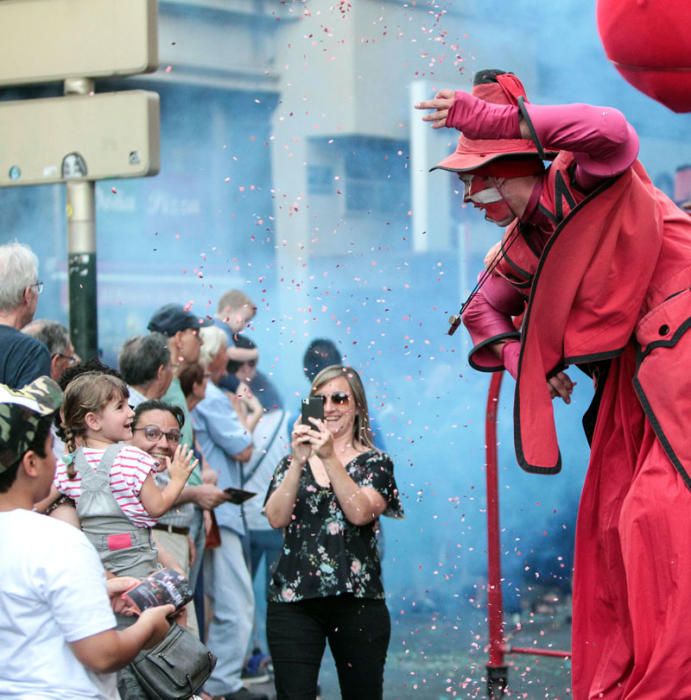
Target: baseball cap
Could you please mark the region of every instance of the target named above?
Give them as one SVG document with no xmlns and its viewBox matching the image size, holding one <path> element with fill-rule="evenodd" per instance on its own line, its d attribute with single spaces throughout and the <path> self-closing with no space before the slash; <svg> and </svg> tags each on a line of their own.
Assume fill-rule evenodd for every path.
<svg viewBox="0 0 691 700">
<path fill-rule="evenodd" d="M 158 309 L 153 315 L 147 327 L 149 331 L 158 332 L 170 337 L 181 331 L 193 328 L 197 329 L 211 325 L 212 323 L 211 319 L 201 318 L 197 316 L 179 304 L 167 304 Z"/>
<path fill-rule="evenodd" d="M 54 414 L 62 404 L 63 393 L 57 383 L 48 377 L 41 377 L 19 390 L 15 390 L 5 385 L 0 384 L 0 474 L 15 464 L 31 446 L 36 436 L 36 432 L 41 418 Z"/>
</svg>

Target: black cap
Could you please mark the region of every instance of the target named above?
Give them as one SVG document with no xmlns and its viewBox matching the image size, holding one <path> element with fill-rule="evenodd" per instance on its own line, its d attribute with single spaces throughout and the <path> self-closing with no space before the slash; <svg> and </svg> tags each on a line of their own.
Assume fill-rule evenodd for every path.
<svg viewBox="0 0 691 700">
<path fill-rule="evenodd" d="M 190 329 L 197 329 L 212 325 L 212 320 L 205 318 L 200 318 L 179 304 L 167 304 L 156 311 L 153 315 L 147 327 L 149 331 L 161 333 L 169 337 L 173 336 L 178 332 Z"/>
</svg>

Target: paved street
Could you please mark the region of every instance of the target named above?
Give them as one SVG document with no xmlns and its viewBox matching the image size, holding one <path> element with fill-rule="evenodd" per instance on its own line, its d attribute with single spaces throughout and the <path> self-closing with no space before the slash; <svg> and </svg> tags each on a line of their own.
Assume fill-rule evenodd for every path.
<svg viewBox="0 0 691 700">
<path fill-rule="evenodd" d="M 487 697 L 485 673 L 486 656 L 486 625 L 483 612 L 471 610 L 455 620 L 423 614 L 393 616 L 392 638 L 386 670 L 384 697 L 388 700 L 415 700 L 482 699 Z M 570 698 L 570 664 L 568 660 L 522 655 L 511 655 L 506 657 L 509 667 L 509 687 L 506 697 L 524 700 L 562 700 Z M 513 634 L 510 641 L 514 646 L 569 650 L 571 629 L 567 610 L 561 609 L 550 613 L 527 616 L 522 622 L 522 628 Z M 327 651 L 320 676 L 321 700 L 336 700 L 340 698 L 335 668 Z M 271 685 L 254 687 L 273 694 Z"/>
</svg>

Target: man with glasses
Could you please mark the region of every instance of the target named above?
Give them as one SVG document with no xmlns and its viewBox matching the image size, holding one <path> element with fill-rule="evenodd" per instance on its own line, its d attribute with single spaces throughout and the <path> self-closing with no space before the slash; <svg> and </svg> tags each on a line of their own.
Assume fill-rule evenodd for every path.
<svg viewBox="0 0 691 700">
<path fill-rule="evenodd" d="M 51 363 L 50 377 L 58 383 L 67 369 L 71 368 L 80 362 L 80 358 L 76 353 L 67 328 L 58 322 L 38 318 L 22 328 L 23 333 L 32 337 L 45 345 L 50 353 Z"/>
<path fill-rule="evenodd" d="M 166 468 L 172 459 L 181 439 L 181 428 L 185 422 L 182 410 L 158 400 L 145 400 L 137 405 L 133 421 L 131 444 L 141 449 L 159 462 L 161 468 L 154 477 L 159 488 L 164 488 L 169 483 L 170 478 Z M 195 517 L 195 510 L 190 497 L 190 490 L 197 487 L 186 487 L 173 507 L 161 517 L 152 528 L 155 542 L 174 558 L 186 576 L 189 577 L 191 556 L 190 539 L 190 529 Z M 192 606 L 188 606 L 187 628 L 199 637 L 197 619 Z"/>
<path fill-rule="evenodd" d="M 43 283 L 38 280 L 38 259 L 29 247 L 17 242 L 0 245 L 0 382 L 14 389 L 19 389 L 41 376 L 51 376 L 51 359 L 49 351 L 43 343 L 21 332 L 22 328 L 32 321 L 35 314 L 39 296 L 43 288 Z"/>
</svg>

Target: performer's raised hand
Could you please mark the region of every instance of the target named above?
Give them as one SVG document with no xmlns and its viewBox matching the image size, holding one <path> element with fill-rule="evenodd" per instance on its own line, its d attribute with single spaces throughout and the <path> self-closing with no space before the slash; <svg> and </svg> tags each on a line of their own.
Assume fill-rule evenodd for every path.
<svg viewBox="0 0 691 700">
<path fill-rule="evenodd" d="M 446 126 L 446 121 L 449 110 L 454 102 L 456 94 L 454 90 L 446 89 L 442 89 L 436 93 L 434 99 L 420 102 L 415 104 L 415 109 L 424 110 L 434 110 L 434 111 L 422 117 L 423 121 L 431 122 L 434 129 L 442 128 Z"/>
</svg>

